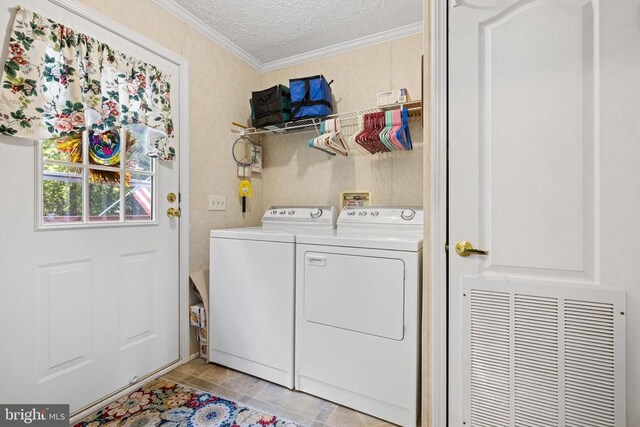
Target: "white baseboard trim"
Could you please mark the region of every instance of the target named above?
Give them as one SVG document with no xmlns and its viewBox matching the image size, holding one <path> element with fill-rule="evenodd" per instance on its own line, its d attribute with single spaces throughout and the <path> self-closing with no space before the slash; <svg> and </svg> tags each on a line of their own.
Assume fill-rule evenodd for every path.
<svg viewBox="0 0 640 427">
<path fill-rule="evenodd" d="M 103 408 L 112 402 L 128 394 L 167 373 L 183 364 L 183 363 L 180 359 L 174 363 L 151 374 L 134 384 L 122 389 L 98 402 L 93 404 L 80 412 L 73 414 L 70 418 L 70 425 L 73 425 L 89 415 Z"/>
<path fill-rule="evenodd" d="M 189 362 L 190 361 L 197 359 L 199 356 L 200 358 L 200 353 L 198 352 L 191 354 L 189 358 Z"/>
</svg>

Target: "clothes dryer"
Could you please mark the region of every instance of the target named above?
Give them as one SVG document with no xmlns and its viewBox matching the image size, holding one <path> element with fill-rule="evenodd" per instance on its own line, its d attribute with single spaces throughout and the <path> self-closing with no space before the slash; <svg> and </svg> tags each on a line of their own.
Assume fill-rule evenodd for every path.
<svg viewBox="0 0 640 427">
<path fill-rule="evenodd" d="M 296 323 L 295 384 L 297 389 L 400 425 L 415 427 L 418 417 L 419 400 L 420 320 L 422 269 L 423 210 L 410 208 L 368 208 L 346 208 L 340 213 L 336 232 L 319 235 L 299 234 L 296 240 Z"/>
</svg>

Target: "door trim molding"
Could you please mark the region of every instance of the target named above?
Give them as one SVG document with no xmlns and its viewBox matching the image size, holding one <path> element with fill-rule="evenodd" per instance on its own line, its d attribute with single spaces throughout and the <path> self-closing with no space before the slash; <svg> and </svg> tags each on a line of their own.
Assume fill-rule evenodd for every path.
<svg viewBox="0 0 640 427">
<path fill-rule="evenodd" d="M 425 23 L 431 26 L 425 41 L 425 52 L 429 52 L 430 59 L 428 80 L 425 85 L 428 89 L 429 109 L 430 144 L 429 157 L 425 171 L 425 179 L 429 184 L 427 198 L 429 202 L 430 219 L 426 235 L 430 242 L 429 254 L 425 264 L 429 269 L 428 275 L 430 282 L 425 303 L 428 310 L 426 314 L 426 354 L 422 361 L 428 366 L 427 386 L 423 387 L 423 419 L 423 426 L 446 426 L 448 422 L 447 411 L 448 398 L 447 345 L 448 326 L 447 321 L 447 272 L 448 264 L 446 247 L 448 230 L 447 226 L 448 170 L 447 160 L 448 126 L 447 36 L 448 0 L 425 0 Z"/>
<path fill-rule="evenodd" d="M 178 158 L 180 170 L 179 177 L 180 209 L 187 214 L 180 217 L 179 228 L 179 345 L 179 356 L 183 364 L 188 362 L 190 357 L 189 344 L 189 324 L 188 320 L 189 304 L 189 185 L 189 115 L 188 62 L 185 58 L 150 39 L 137 33 L 131 29 L 83 5 L 76 0 L 48 0 L 48 1 L 117 35 L 132 43 L 137 45 L 162 58 L 179 66 L 180 97 L 178 101 L 179 105 L 179 141 Z"/>
</svg>

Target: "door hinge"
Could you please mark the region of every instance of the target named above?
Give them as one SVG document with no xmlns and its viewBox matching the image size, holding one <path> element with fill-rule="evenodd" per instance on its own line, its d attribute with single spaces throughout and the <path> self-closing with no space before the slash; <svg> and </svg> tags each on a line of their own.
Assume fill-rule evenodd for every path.
<svg viewBox="0 0 640 427">
<path fill-rule="evenodd" d="M 445 252 L 448 253 L 449 251 L 449 247 L 448 243 L 445 243 Z"/>
</svg>

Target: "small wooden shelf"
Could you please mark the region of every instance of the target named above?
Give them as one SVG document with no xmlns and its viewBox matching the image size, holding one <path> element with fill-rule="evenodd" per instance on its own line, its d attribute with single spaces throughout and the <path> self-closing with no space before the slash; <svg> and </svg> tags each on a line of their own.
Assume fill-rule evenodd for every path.
<svg viewBox="0 0 640 427">
<path fill-rule="evenodd" d="M 244 135 L 271 134 L 290 134 L 308 132 L 314 131 L 319 132 L 321 122 L 327 119 L 339 118 L 341 128 L 357 127 L 359 116 L 370 113 L 386 111 L 398 109 L 403 107 L 408 110 L 410 119 L 422 117 L 422 100 L 415 100 L 402 103 L 343 113 L 338 113 L 321 118 L 311 118 L 288 122 L 278 125 L 269 126 L 265 128 L 245 128 Z"/>
</svg>

